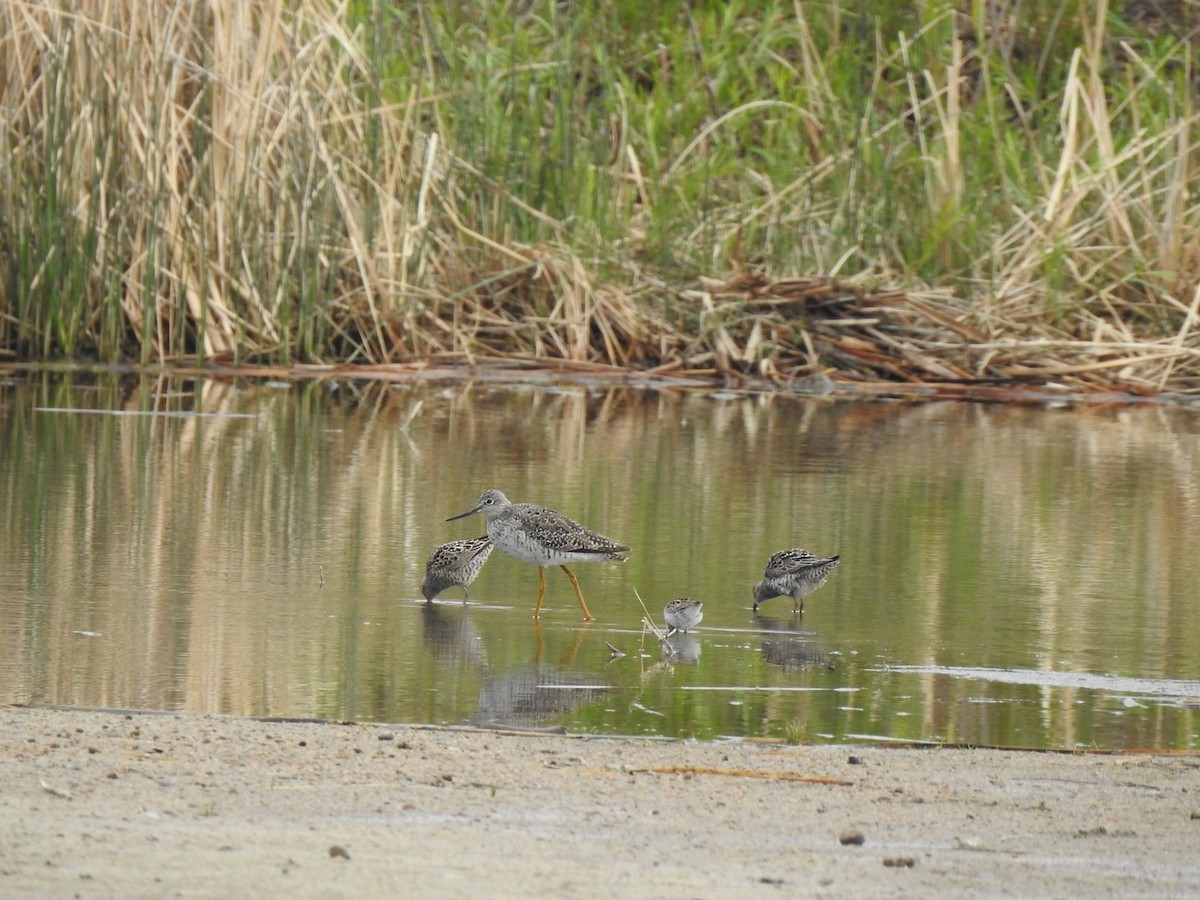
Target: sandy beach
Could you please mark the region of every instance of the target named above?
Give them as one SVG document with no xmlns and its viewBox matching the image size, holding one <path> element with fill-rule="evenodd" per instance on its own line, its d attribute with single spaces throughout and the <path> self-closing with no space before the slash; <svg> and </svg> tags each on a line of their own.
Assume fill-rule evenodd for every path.
<svg viewBox="0 0 1200 900">
<path fill-rule="evenodd" d="M 3 707 L 1 711 L 0 894 L 6 897 L 362 897 L 391 895 L 459 897 L 573 896 L 700 897 L 746 896 L 911 897 L 1183 897 L 1200 892 L 1200 759 L 1193 755 L 1048 753 L 1015 751 L 796 745 L 739 741 L 705 743 L 362 724 L 245 720 L 229 717 Z"/>
</svg>

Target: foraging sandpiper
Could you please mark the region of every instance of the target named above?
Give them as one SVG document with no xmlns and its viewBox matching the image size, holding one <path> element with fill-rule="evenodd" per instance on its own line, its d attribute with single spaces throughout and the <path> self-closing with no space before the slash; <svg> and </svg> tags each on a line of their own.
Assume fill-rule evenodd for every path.
<svg viewBox="0 0 1200 900">
<path fill-rule="evenodd" d="M 755 612 L 762 601 L 778 596 L 790 595 L 794 600 L 794 612 L 798 606 L 799 612 L 803 613 L 803 597 L 825 584 L 829 573 L 839 564 L 840 554 L 827 558 L 817 557 L 800 547 L 775 552 L 767 563 L 762 580 L 755 584 L 753 591 Z"/>
<path fill-rule="evenodd" d="M 461 586 L 464 591 L 464 602 L 469 596 L 468 587 L 477 577 L 493 548 L 491 540 L 485 535 L 477 538 L 451 541 L 436 548 L 427 560 L 426 569 L 421 585 L 421 590 L 427 601 L 431 601 L 442 591 L 454 586 Z"/>
<path fill-rule="evenodd" d="M 668 627 L 668 635 L 678 632 L 685 633 L 700 623 L 703 617 L 702 602 L 685 597 L 679 597 L 668 602 L 664 609 L 664 618 Z"/>
</svg>

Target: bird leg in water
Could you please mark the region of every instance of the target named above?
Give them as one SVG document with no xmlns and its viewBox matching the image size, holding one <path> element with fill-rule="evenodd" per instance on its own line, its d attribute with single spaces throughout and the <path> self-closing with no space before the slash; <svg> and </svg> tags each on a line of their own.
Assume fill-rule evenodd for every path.
<svg viewBox="0 0 1200 900">
<path fill-rule="evenodd" d="M 563 564 L 561 567 L 571 581 L 573 585 L 583 612 L 585 621 L 594 621 L 594 617 L 591 614 L 585 602 L 577 577 Z"/>
<path fill-rule="evenodd" d="M 540 610 L 543 600 L 545 589 L 544 567 L 538 566 L 539 576 L 539 592 L 533 616 L 534 620 L 540 618 Z"/>
<path fill-rule="evenodd" d="M 584 599 L 577 577 L 565 565 L 561 567 L 572 583 L 584 614 L 585 621 L 595 621 Z M 543 567 L 539 566 L 539 593 L 533 617 L 536 619 L 540 618 L 540 611 L 546 587 Z"/>
</svg>

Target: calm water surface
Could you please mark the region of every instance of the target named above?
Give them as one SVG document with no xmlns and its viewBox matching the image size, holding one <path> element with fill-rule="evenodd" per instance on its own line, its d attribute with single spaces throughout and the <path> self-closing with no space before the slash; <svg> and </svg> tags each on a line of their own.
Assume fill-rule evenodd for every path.
<svg viewBox="0 0 1200 900">
<path fill-rule="evenodd" d="M 0 380 L 0 702 L 409 722 L 559 726 L 574 731 L 699 737 L 767 736 L 816 741 L 895 739 L 1031 746 L 1200 748 L 1200 414 L 1156 408 L 1048 410 L 957 404 L 855 403 L 597 388 L 178 381 L 39 375 Z M 584 625 L 570 584 L 559 569 L 550 570 L 543 619 L 532 621 L 537 569 L 495 552 L 464 605 L 457 590 L 427 605 L 418 591 L 426 557 L 440 542 L 484 533 L 482 516 L 446 523 L 490 487 L 555 508 L 634 549 L 629 563 L 574 566 L 597 622 Z M 751 611 L 751 588 L 771 552 L 792 545 L 844 560 L 798 618 L 785 597 Z M 666 649 L 642 630 L 639 594 L 659 624 L 665 601 L 683 594 L 705 602 L 704 623 Z"/>
</svg>

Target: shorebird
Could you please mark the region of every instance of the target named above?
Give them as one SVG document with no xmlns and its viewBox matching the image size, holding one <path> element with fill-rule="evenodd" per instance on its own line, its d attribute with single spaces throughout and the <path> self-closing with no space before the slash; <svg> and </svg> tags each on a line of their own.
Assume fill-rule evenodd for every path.
<svg viewBox="0 0 1200 900">
<path fill-rule="evenodd" d="M 630 549 L 587 529 L 554 509 L 527 503 L 514 504 L 498 489 L 489 489 L 483 493 L 475 507 L 447 519 L 451 521 L 481 512 L 486 518 L 488 535 L 493 545 L 508 555 L 539 567 L 539 591 L 533 618 L 539 617 L 545 590 L 545 568 L 552 565 L 560 566 L 572 582 L 586 621 L 594 620 L 586 604 L 577 578 L 566 565 L 573 562 L 624 561 Z"/>
<path fill-rule="evenodd" d="M 431 601 L 441 592 L 453 586 L 461 586 L 464 591 L 464 600 L 469 597 L 468 587 L 477 577 L 493 548 L 491 540 L 485 535 L 477 538 L 451 541 L 436 548 L 427 560 L 426 569 L 421 585 L 421 590 L 427 601 Z"/>
<path fill-rule="evenodd" d="M 699 624 L 703 617 L 702 605 L 700 601 L 683 597 L 679 597 L 668 602 L 664 609 L 664 618 L 668 627 L 668 635 L 678 632 L 686 633 L 693 627 Z"/>
<path fill-rule="evenodd" d="M 794 611 L 797 607 L 803 613 L 803 597 L 825 584 L 829 573 L 839 564 L 840 554 L 827 558 L 817 557 L 800 547 L 775 552 L 767 562 L 762 580 L 755 584 L 753 591 L 755 612 L 762 601 L 778 596 L 790 595 L 794 602 Z"/>
</svg>

